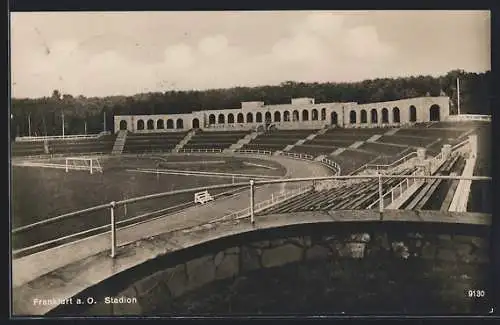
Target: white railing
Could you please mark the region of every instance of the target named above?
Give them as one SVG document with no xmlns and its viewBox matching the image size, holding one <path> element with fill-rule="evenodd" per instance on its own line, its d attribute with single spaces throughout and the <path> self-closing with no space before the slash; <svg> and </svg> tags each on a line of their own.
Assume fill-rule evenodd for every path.
<svg viewBox="0 0 500 325">
<path fill-rule="evenodd" d="M 340 175 L 341 173 L 341 169 L 339 165 L 334 161 L 327 158 L 322 158 L 320 162 L 330 167 L 335 171 L 335 175 Z"/>
<path fill-rule="evenodd" d="M 416 151 L 414 151 L 402 157 L 395 161 L 390 164 L 382 165 L 384 164 L 366 164 L 360 167 L 354 171 L 350 173 L 350 175 L 354 175 L 363 171 L 367 169 L 374 169 L 378 171 L 381 170 L 385 170 L 390 169 L 399 165 L 407 162 L 411 159 L 418 156 Z"/>
<path fill-rule="evenodd" d="M 11 231 L 13 235 L 28 231 L 36 231 L 38 227 L 57 222 L 99 211 L 109 210 L 110 222 L 106 225 L 86 230 L 59 238 L 54 239 L 16 250 L 16 254 L 44 247 L 55 244 L 62 244 L 69 239 L 84 235 L 88 238 L 90 232 L 98 230 L 102 230 L 111 235 L 111 257 L 115 257 L 117 245 L 116 237 L 117 233 L 117 226 L 126 220 L 117 222 L 115 215 L 116 209 L 130 204 L 163 198 L 174 195 L 192 193 L 208 190 L 231 189 L 242 189 L 248 185 L 247 181 L 239 183 L 216 185 L 182 190 L 159 193 L 127 199 L 116 202 L 115 201 L 49 218 L 27 225 L 16 228 Z M 254 186 L 292 183 L 304 184 L 304 182 L 339 181 L 345 181 L 350 182 L 354 179 L 378 179 L 379 187 L 379 198 L 383 196 L 382 189 L 382 180 L 392 178 L 405 180 L 409 178 L 418 179 L 438 179 L 491 181 L 491 177 L 479 176 L 464 177 L 462 176 L 428 176 L 396 175 L 380 174 L 378 175 L 357 175 L 333 176 L 287 179 L 258 181 L 250 180 L 250 200 L 248 208 L 238 211 L 232 213 L 208 222 L 211 223 L 234 217 L 240 219 L 250 217 L 251 222 L 255 223 L 255 212 L 261 211 L 286 200 L 304 193 L 312 189 L 314 185 L 302 186 L 291 191 L 276 195 L 272 194 L 270 199 L 255 204 Z M 381 214 L 384 210 L 384 200 L 379 200 L 379 211 Z M 165 213 L 157 217 L 165 217 Z"/>
<path fill-rule="evenodd" d="M 452 148 L 451 146 L 451 151 L 454 151 L 460 148 L 461 148 L 466 145 L 469 144 L 469 139 L 467 139 L 457 144 L 455 144 Z"/>
<path fill-rule="evenodd" d="M 305 154 L 288 152 L 281 152 L 280 155 L 290 157 L 296 159 L 309 160 L 313 160 L 314 158 L 315 157 L 309 154 Z"/>
<path fill-rule="evenodd" d="M 422 182 L 424 181 L 413 178 L 406 178 L 397 184 L 387 191 L 378 199 L 368 206 L 368 209 L 372 209 L 376 204 L 379 204 L 381 198 L 383 201 L 383 206 L 388 206 L 401 197 L 405 192 L 410 187 L 417 182 Z M 409 175 L 411 176 L 417 176 L 421 174 L 418 170 Z"/>
<path fill-rule="evenodd" d="M 211 148 L 213 149 L 206 148 L 208 149 L 181 149 L 177 150 L 177 152 L 182 153 L 219 153 L 223 152 L 223 149 L 219 149 Z"/>
<path fill-rule="evenodd" d="M 491 115 L 471 114 L 461 114 L 459 115 L 451 115 L 447 117 L 447 121 L 491 121 Z"/>
<path fill-rule="evenodd" d="M 253 154 L 268 155 L 272 155 L 273 152 L 272 151 L 262 150 L 241 150 L 239 149 L 234 151 L 235 153 L 248 154 Z"/>
<path fill-rule="evenodd" d="M 48 136 L 32 136 L 16 137 L 15 140 L 17 142 L 42 142 L 48 140 L 66 140 L 91 139 L 96 139 L 107 133 L 102 132 L 98 134 L 86 135 L 80 135 Z"/>
<path fill-rule="evenodd" d="M 298 188 L 275 195 L 276 194 L 271 194 L 271 198 L 258 203 L 254 204 L 254 213 L 257 213 L 261 211 L 283 202 L 297 196 L 307 192 L 313 189 L 313 186 L 309 184 L 310 185 L 303 185 Z M 238 211 L 233 212 L 215 220 L 212 220 L 212 223 L 227 220 L 236 220 L 246 218 L 251 216 L 251 207 L 246 208 Z"/>
<path fill-rule="evenodd" d="M 69 169 L 70 170 L 84 170 L 88 171 L 92 174 L 94 170 L 100 172 L 102 172 L 102 167 L 100 166 L 92 166 L 76 165 L 60 164 L 52 163 L 36 162 L 25 161 L 21 162 L 16 162 L 12 164 L 15 166 L 42 167 L 47 168 L 63 169 L 66 170 L 67 173 Z"/>
<path fill-rule="evenodd" d="M 62 158 L 70 156 L 97 156 L 108 155 L 111 153 L 109 152 L 85 152 L 83 153 L 71 153 L 49 154 L 38 155 L 18 156 L 14 156 L 10 157 L 14 160 L 17 159 L 22 160 L 43 159 Z"/>
</svg>

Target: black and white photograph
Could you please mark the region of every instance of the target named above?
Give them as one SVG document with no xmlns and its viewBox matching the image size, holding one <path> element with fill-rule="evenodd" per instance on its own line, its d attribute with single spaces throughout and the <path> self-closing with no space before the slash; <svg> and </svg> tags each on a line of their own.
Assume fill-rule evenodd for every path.
<svg viewBox="0 0 500 325">
<path fill-rule="evenodd" d="M 10 29 L 10 253 L 11 317 L 158 316 L 162 317 L 391 316 L 486 316 L 496 314 L 493 298 L 490 248 L 492 215 L 491 142 L 491 14 L 484 10 L 368 10 L 336 11 L 290 10 L 284 11 L 80 11 L 10 12 Z"/>
</svg>

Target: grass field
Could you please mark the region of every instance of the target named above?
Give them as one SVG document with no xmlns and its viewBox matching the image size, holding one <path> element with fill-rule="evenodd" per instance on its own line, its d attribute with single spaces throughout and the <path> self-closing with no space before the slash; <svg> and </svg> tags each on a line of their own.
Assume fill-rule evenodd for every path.
<svg viewBox="0 0 500 325">
<path fill-rule="evenodd" d="M 12 229 L 62 214 L 114 201 L 161 192 L 231 183 L 232 178 L 154 174 L 132 172 L 126 170 L 137 168 L 162 168 L 209 171 L 281 176 L 285 174 L 285 169 L 277 163 L 255 159 L 228 157 L 173 156 L 166 159 L 152 158 L 112 158 L 101 161 L 103 172 L 91 174 L 87 171 L 71 171 L 67 173 L 62 169 L 27 167 L 12 167 Z M 109 211 L 100 211 L 70 218 L 13 235 L 13 249 L 21 248 L 109 223 Z M 125 220 L 143 213 L 168 208 L 169 212 L 194 205 L 192 192 L 128 205 L 126 209 L 116 208 L 117 221 Z M 242 162 L 262 164 L 277 169 L 270 169 L 246 165 Z M 228 190 L 213 190 L 212 196 Z M 249 179 L 236 179 L 235 182 L 247 181 Z M 215 165 L 209 161 L 218 161 Z"/>
</svg>

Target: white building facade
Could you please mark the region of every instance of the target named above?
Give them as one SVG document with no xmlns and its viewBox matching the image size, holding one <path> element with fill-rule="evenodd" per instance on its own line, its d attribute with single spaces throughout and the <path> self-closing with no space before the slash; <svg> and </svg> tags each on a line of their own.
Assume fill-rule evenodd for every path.
<svg viewBox="0 0 500 325">
<path fill-rule="evenodd" d="M 449 115 L 449 97 L 439 96 L 441 97 L 423 97 L 384 102 L 365 104 L 359 104 L 354 102 L 342 103 L 326 103 L 316 104 L 313 98 L 293 98 L 290 104 L 266 105 L 262 102 L 242 102 L 240 109 L 228 109 L 197 111 L 185 114 L 128 115 L 114 115 L 114 131 L 127 130 L 135 133 L 184 132 L 191 129 L 200 129 L 206 131 L 247 130 L 270 126 L 279 129 L 316 129 L 331 126 L 348 128 L 398 126 L 426 122 L 447 120 Z"/>
</svg>

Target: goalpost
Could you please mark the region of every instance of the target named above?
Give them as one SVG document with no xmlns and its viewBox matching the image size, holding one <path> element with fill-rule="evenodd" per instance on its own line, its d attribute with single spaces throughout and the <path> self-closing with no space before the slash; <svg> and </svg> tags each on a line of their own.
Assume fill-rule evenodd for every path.
<svg viewBox="0 0 500 325">
<path fill-rule="evenodd" d="M 67 172 L 70 170 L 89 170 L 91 175 L 95 172 L 102 172 L 102 168 L 99 161 L 97 157 L 65 157 L 65 171 Z"/>
</svg>

